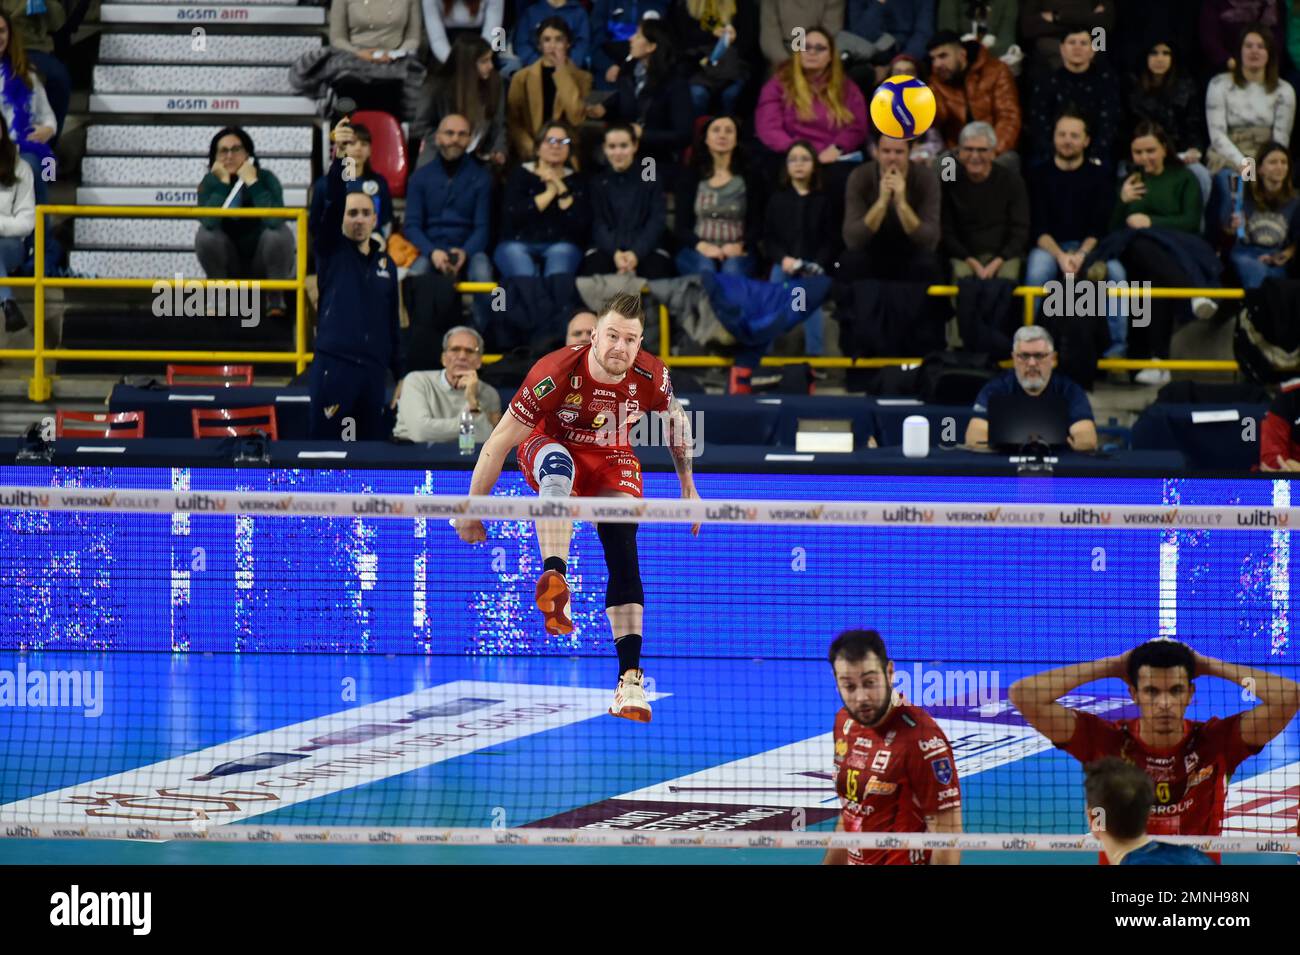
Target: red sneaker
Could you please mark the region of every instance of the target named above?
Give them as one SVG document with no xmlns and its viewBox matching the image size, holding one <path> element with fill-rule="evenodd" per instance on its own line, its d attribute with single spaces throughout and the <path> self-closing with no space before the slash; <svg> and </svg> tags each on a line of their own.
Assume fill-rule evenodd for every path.
<svg viewBox="0 0 1300 955">
<path fill-rule="evenodd" d="M 539 578 L 536 589 L 536 605 L 545 617 L 545 626 L 548 633 L 559 635 L 567 634 L 573 631 L 573 624 L 567 613 L 569 602 L 569 590 L 565 576 L 554 570 L 547 570 Z"/>
</svg>

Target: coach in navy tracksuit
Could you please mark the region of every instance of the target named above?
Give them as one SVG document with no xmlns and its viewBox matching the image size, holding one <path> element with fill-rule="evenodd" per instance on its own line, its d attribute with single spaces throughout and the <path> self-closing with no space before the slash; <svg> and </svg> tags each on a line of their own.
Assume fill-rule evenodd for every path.
<svg viewBox="0 0 1300 955">
<path fill-rule="evenodd" d="M 319 279 L 319 319 L 310 382 L 312 439 L 382 440 L 387 437 L 384 418 L 385 370 L 390 369 L 398 382 L 402 376 L 397 268 L 374 233 L 377 215 L 371 198 L 361 187 L 361 182 L 345 182 L 342 159 L 335 159 L 326 177 L 326 200 L 318 220 L 311 222 Z M 345 119 L 335 129 L 336 142 L 347 142 L 353 134 Z M 356 424 L 349 435 L 347 418 Z"/>
</svg>

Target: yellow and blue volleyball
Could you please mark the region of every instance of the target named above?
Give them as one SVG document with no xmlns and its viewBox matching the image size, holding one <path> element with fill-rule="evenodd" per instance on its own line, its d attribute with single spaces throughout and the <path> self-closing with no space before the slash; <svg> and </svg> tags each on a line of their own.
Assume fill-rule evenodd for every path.
<svg viewBox="0 0 1300 955">
<path fill-rule="evenodd" d="M 895 139 L 910 140 L 927 132 L 933 123 L 936 115 L 936 99 L 930 88 L 918 78 L 906 75 L 896 75 L 885 80 L 874 93 L 870 105 L 871 118 L 880 134 Z"/>
</svg>

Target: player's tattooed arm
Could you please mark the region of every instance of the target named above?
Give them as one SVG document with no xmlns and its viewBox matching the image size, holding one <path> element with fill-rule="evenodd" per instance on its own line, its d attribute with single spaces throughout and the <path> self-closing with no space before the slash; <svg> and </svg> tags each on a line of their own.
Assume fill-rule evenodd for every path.
<svg viewBox="0 0 1300 955">
<path fill-rule="evenodd" d="M 668 412 L 669 436 L 669 448 L 679 478 L 684 488 L 693 483 L 692 470 L 692 459 L 693 441 L 689 418 L 678 399 L 674 397 L 669 400 Z"/>
</svg>

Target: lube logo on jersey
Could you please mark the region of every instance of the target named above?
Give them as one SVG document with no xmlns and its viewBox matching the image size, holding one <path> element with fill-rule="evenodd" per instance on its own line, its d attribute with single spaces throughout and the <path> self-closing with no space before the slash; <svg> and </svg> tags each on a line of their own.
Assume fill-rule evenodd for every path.
<svg viewBox="0 0 1300 955">
<path fill-rule="evenodd" d="M 918 742 L 918 749 L 922 754 L 939 752 L 946 748 L 946 743 L 942 737 L 932 737 L 929 739 Z"/>
<path fill-rule="evenodd" d="M 555 390 L 556 387 L 552 378 L 549 376 L 540 381 L 533 389 L 534 396 L 540 399 L 551 392 Z"/>
<path fill-rule="evenodd" d="M 877 752 L 871 764 L 871 770 L 875 772 L 885 772 L 892 754 L 890 750 L 882 750 Z"/>
</svg>

